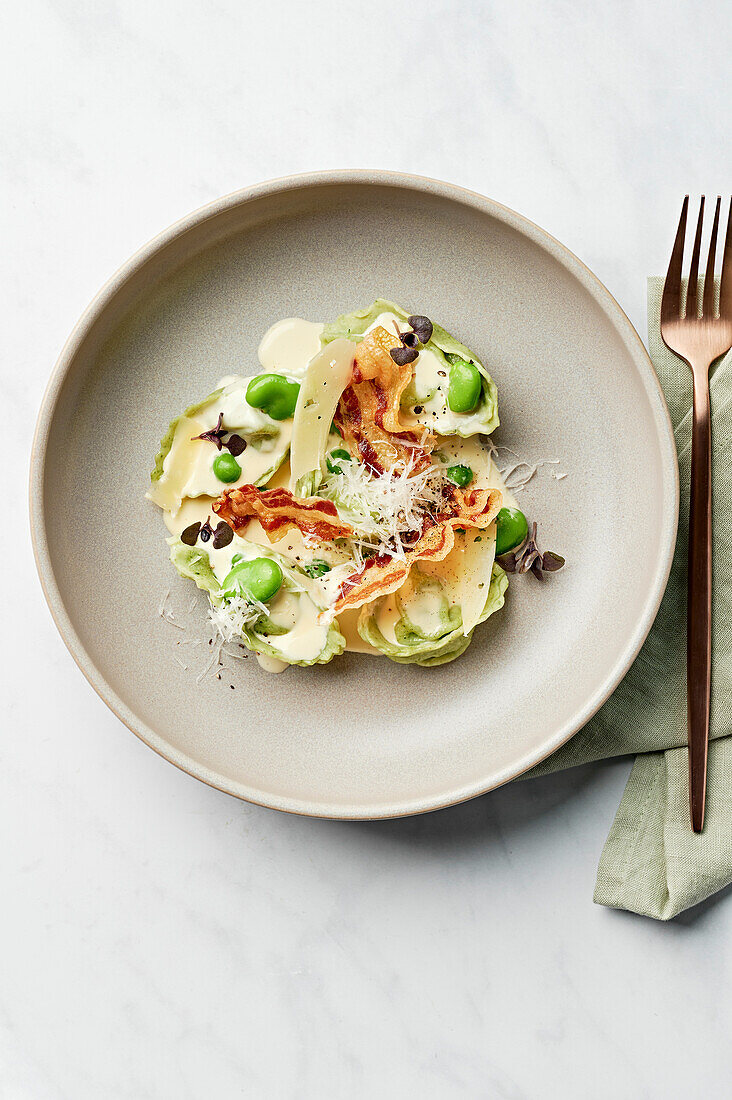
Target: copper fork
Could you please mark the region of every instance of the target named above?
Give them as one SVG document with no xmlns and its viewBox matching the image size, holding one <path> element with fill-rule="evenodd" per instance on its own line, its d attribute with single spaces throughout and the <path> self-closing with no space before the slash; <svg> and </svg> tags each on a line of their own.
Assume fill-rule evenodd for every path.
<svg viewBox="0 0 732 1100">
<path fill-rule="evenodd" d="M 688 279 L 685 312 L 681 308 L 682 269 L 689 196 L 684 199 L 678 228 L 664 285 L 661 307 L 661 334 L 665 345 L 691 367 L 693 382 L 693 411 L 688 556 L 687 657 L 687 693 L 690 807 L 692 828 L 696 832 L 702 832 L 704 822 L 711 678 L 712 520 L 711 429 L 709 371 L 713 362 L 732 348 L 732 201 L 728 217 L 721 276 L 718 315 L 715 311 L 715 254 L 722 197 L 717 198 L 709 246 L 702 301 L 698 301 L 700 256 L 705 200 L 701 197 Z"/>
</svg>

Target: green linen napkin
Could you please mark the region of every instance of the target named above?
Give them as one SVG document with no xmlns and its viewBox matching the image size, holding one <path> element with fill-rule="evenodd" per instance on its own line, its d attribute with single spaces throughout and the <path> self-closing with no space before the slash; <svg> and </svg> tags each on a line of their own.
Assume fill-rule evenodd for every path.
<svg viewBox="0 0 732 1100">
<path fill-rule="evenodd" d="M 732 883 L 732 352 L 717 364 L 711 376 L 714 516 L 713 649 L 710 743 L 706 819 L 703 834 L 693 834 L 689 822 L 685 663 L 686 570 L 691 441 L 692 382 L 690 369 L 667 350 L 660 337 L 660 302 L 664 279 L 655 277 L 648 280 L 649 351 L 667 400 L 675 434 L 680 469 L 681 499 L 677 545 L 667 588 L 654 625 L 639 655 L 617 690 L 577 736 L 532 772 L 534 776 L 610 756 L 638 754 L 600 860 L 594 898 L 600 904 L 667 920 Z"/>
</svg>

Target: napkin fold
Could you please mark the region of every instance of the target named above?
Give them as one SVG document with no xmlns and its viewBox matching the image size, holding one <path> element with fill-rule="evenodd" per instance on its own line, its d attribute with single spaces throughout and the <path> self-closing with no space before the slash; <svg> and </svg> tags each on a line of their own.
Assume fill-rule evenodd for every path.
<svg viewBox="0 0 732 1100">
<path fill-rule="evenodd" d="M 648 280 L 649 351 L 668 404 L 675 435 L 680 471 L 681 496 L 678 537 L 668 585 L 656 619 L 643 648 L 616 691 L 578 735 L 530 773 L 530 777 L 612 756 L 638 754 L 600 859 L 594 896 L 597 903 L 665 920 L 702 901 L 732 882 L 732 352 L 719 361 L 711 374 L 713 497 L 713 562 L 712 681 L 709 760 L 705 827 L 702 834 L 693 834 L 689 820 L 686 697 L 686 582 L 692 411 L 692 377 L 689 368 L 667 350 L 660 337 L 660 306 L 663 278 L 653 277 Z"/>
</svg>

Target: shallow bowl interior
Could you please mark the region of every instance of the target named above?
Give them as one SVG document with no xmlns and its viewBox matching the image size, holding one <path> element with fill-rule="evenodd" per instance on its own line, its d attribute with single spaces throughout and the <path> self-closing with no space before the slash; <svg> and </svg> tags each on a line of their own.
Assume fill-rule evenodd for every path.
<svg viewBox="0 0 732 1100">
<path fill-rule="evenodd" d="M 169 230 L 130 261 L 102 292 L 73 333 L 52 379 L 39 420 L 31 483 L 32 520 L 39 572 L 62 635 L 93 685 L 130 728 L 171 761 L 232 794 L 298 812 L 350 817 L 390 816 L 447 805 L 500 784 L 543 758 L 582 725 L 622 677 L 646 634 L 665 584 L 674 539 L 677 492 L 675 454 L 667 414 L 647 354 L 623 313 L 587 269 L 545 233 L 503 207 L 445 184 L 375 173 L 333 173 L 272 183 L 222 200 Z M 326 320 L 382 295 L 437 320 L 481 355 L 497 381 L 502 424 L 498 439 L 531 459 L 559 459 L 566 479 L 555 481 L 545 468 L 524 492 L 524 509 L 539 522 L 542 545 L 565 554 L 568 567 L 542 585 L 532 577 L 512 579 L 505 608 L 477 630 L 472 646 L 456 663 L 429 670 L 351 654 L 320 667 L 267 675 L 250 659 L 235 662 L 233 682 L 196 678 L 201 665 L 157 610 L 168 589 L 172 611 L 189 624 L 204 616 L 204 596 L 187 620 L 193 587 L 178 578 L 168 561 L 161 515 L 144 497 L 153 455 L 169 419 L 225 374 L 254 370 L 259 337 L 273 321 L 287 315 Z"/>
</svg>

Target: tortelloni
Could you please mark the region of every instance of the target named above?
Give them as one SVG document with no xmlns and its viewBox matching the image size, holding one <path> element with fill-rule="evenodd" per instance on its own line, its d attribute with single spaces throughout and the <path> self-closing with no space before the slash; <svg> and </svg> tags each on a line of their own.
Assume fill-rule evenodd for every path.
<svg viewBox="0 0 732 1100">
<path fill-rule="evenodd" d="M 449 602 L 446 585 L 437 577 L 425 575 L 416 564 L 411 570 L 408 581 L 401 589 L 362 608 L 358 622 L 358 631 L 362 639 L 397 663 L 413 663 L 427 667 L 446 663 L 461 655 L 471 642 L 472 630 L 465 636 L 460 606 Z M 484 621 L 503 606 L 508 579 L 503 569 L 494 562 L 491 581 L 480 622 Z"/>
<path fill-rule="evenodd" d="M 250 405 L 246 399 L 247 378 L 223 379 L 218 388 L 201 401 L 190 406 L 171 422 L 156 457 L 148 497 L 167 512 L 175 515 L 184 500 L 200 497 L 217 497 L 226 485 L 252 484 L 265 486 L 287 458 L 292 431 L 292 420 L 279 422 L 265 412 Z"/>
<path fill-rule="evenodd" d="M 405 427 L 421 426 L 443 436 L 456 435 L 466 438 L 473 435 L 491 433 L 499 426 L 497 388 L 488 371 L 472 351 L 437 324 L 433 324 L 429 338 L 413 358 L 413 380 L 402 397 L 402 417 Z M 356 342 L 377 327 L 407 329 L 408 313 L 399 305 L 384 299 L 379 299 L 365 309 L 342 315 L 324 327 L 320 338 L 324 345 L 341 336 Z"/>
<path fill-rule="evenodd" d="M 184 544 L 178 536 L 168 539 L 171 561 L 181 576 L 189 578 L 210 595 L 213 621 L 233 636 L 240 637 L 253 652 L 292 665 L 307 666 L 326 663 L 345 649 L 345 640 L 335 621 L 330 621 L 322 614 L 326 606 L 324 584 L 295 568 L 281 555 L 234 535 L 232 542 L 220 550 L 209 549 L 210 544 L 190 546 Z M 283 577 L 276 593 L 265 605 L 244 588 L 236 589 L 237 563 L 264 559 L 277 563 Z"/>
</svg>

